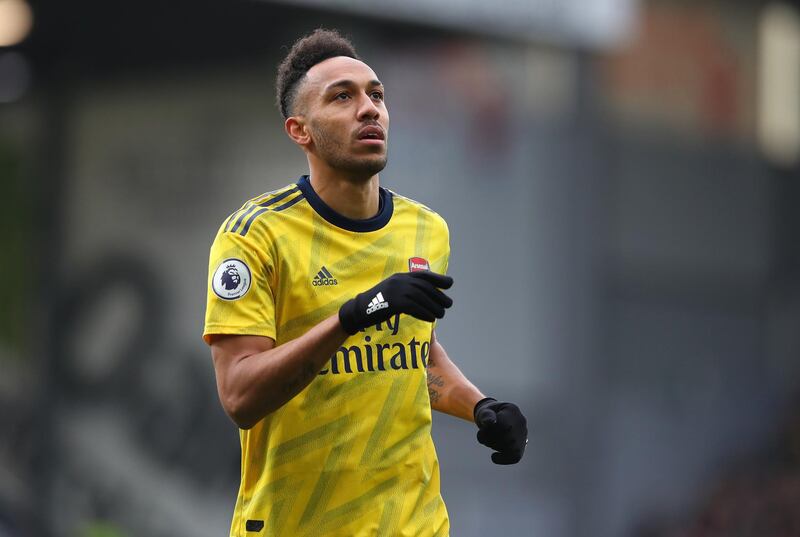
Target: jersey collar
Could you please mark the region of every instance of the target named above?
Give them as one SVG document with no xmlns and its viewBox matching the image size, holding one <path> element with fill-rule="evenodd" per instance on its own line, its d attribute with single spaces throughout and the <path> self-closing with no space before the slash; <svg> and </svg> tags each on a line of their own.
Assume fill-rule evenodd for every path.
<svg viewBox="0 0 800 537">
<path fill-rule="evenodd" d="M 329 223 L 346 230 L 357 232 L 367 232 L 379 230 L 389 222 L 393 213 L 393 207 L 392 194 L 386 189 L 379 187 L 379 209 L 377 214 L 372 218 L 361 220 L 357 220 L 346 217 L 333 210 L 316 194 L 311 185 L 308 175 L 302 175 L 297 183 L 305 198 L 316 212 Z"/>
</svg>

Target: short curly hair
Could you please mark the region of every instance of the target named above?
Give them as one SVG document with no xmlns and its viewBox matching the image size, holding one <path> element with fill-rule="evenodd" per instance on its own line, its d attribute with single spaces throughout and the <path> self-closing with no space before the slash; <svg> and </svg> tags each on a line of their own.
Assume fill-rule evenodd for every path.
<svg viewBox="0 0 800 537">
<path fill-rule="evenodd" d="M 287 55 L 279 65 L 277 73 L 276 86 L 277 105 L 284 118 L 288 118 L 293 112 L 299 83 L 310 68 L 319 63 L 332 57 L 345 56 L 360 60 L 352 43 L 337 31 L 320 28 L 297 40 L 290 49 Z"/>
</svg>

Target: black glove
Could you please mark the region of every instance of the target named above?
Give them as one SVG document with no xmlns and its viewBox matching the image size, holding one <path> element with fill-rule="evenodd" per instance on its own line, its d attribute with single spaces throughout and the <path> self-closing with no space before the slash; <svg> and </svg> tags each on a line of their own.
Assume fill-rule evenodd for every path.
<svg viewBox="0 0 800 537">
<path fill-rule="evenodd" d="M 479 430 L 477 434 L 478 442 L 496 451 L 491 456 L 493 463 L 502 465 L 515 464 L 521 460 L 527 443 L 527 420 L 515 404 L 507 402 L 500 402 L 492 398 L 484 398 L 477 403 L 474 409 L 474 418 Z"/>
<path fill-rule="evenodd" d="M 439 289 L 449 289 L 453 283 L 452 277 L 428 271 L 419 271 L 406 273 L 397 273 L 387 278 L 372 288 L 345 302 L 338 311 L 341 325 L 348 334 L 353 335 L 362 329 L 385 321 L 396 314 L 405 313 L 421 320 L 431 322 L 444 316 L 445 309 L 452 306 L 452 300 Z"/>
</svg>

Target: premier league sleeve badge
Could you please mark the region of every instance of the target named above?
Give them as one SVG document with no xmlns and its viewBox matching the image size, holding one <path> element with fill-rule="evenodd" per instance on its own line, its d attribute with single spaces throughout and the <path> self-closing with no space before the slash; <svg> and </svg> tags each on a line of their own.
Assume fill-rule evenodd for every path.
<svg viewBox="0 0 800 537">
<path fill-rule="evenodd" d="M 251 284 L 251 271 L 245 262 L 239 259 L 234 258 L 230 258 L 223 261 L 218 267 L 213 275 L 211 285 L 216 295 L 225 300 L 237 300 L 247 293 Z"/>
</svg>

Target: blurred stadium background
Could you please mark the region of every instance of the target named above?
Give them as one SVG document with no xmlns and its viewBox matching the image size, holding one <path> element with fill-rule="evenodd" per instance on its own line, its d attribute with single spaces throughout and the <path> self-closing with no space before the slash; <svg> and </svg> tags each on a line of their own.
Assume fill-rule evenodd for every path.
<svg viewBox="0 0 800 537">
<path fill-rule="evenodd" d="M 0 277 L 0 537 L 208 537 L 226 535 L 239 478 L 237 431 L 218 406 L 209 352 L 201 340 L 209 244 L 221 220 L 249 197 L 293 181 L 305 168 L 305 160 L 284 135 L 273 101 L 274 67 L 294 39 L 316 27 L 337 27 L 350 36 L 385 83 L 392 122 L 389 166 L 381 175 L 383 184 L 434 207 L 451 225 L 455 306 L 438 330 L 451 355 L 485 392 L 519 402 L 530 419 L 531 440 L 525 460 L 514 468 L 495 467 L 466 423 L 440 415 L 433 422 L 453 536 L 617 537 L 800 536 L 800 19 L 798 2 L 639 0 L 418 0 L 390 3 L 354 0 L 70 1 L 0 0 L 0 165 L 2 240 Z"/>
</svg>

